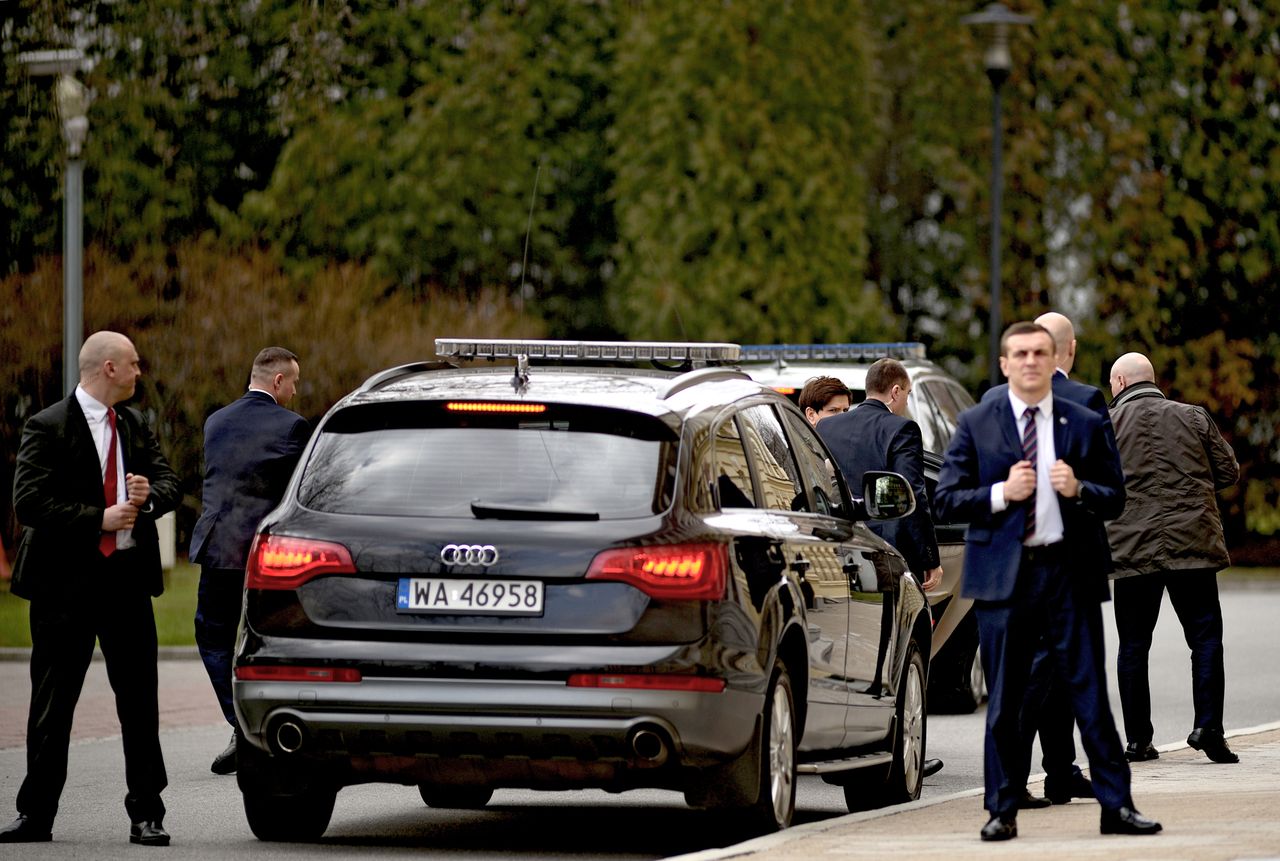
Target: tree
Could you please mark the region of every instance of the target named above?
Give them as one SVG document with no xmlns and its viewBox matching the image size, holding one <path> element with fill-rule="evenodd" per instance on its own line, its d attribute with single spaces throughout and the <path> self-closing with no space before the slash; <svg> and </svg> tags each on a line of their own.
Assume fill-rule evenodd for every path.
<svg viewBox="0 0 1280 861">
<path fill-rule="evenodd" d="M 609 288 L 616 321 L 629 336 L 640 338 L 678 337 L 752 341 L 797 340 L 872 340 L 888 335 L 894 327 L 881 294 L 862 277 L 867 250 L 864 158 L 873 146 L 865 34 L 858 6 L 806 0 L 790 3 L 783 15 L 772 1 L 749 0 L 722 4 L 639 3 L 629 8 L 618 43 L 616 82 L 612 95 L 616 119 L 609 136 L 616 179 L 612 192 L 619 235 L 617 274 Z"/>
</svg>

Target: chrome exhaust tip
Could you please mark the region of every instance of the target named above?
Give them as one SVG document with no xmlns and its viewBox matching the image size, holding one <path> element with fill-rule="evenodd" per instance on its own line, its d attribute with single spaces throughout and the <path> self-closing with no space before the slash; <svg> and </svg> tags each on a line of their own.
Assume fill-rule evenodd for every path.
<svg viewBox="0 0 1280 861">
<path fill-rule="evenodd" d="M 305 734 L 303 728 L 297 723 L 291 720 L 286 720 L 277 725 L 274 735 L 275 746 L 279 752 L 286 754 L 294 754 L 301 750 L 305 741 Z"/>
<path fill-rule="evenodd" d="M 665 762 L 668 756 L 668 749 L 666 741 L 660 733 L 647 729 L 638 729 L 632 735 L 630 741 L 633 752 L 641 759 L 659 765 Z"/>
</svg>

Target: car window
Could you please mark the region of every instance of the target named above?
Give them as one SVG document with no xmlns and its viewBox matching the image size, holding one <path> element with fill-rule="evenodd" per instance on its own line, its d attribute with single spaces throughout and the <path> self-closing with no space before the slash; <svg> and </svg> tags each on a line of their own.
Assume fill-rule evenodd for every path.
<svg viewBox="0 0 1280 861">
<path fill-rule="evenodd" d="M 651 515 L 668 508 L 674 488 L 676 442 L 674 433 L 658 420 L 625 411 L 547 406 L 543 413 L 450 413 L 443 405 L 418 402 L 349 407 L 331 418 L 322 428 L 300 483 L 299 501 L 309 509 L 346 514 L 472 517 L 472 504 L 532 506 L 596 514 L 603 520 Z"/>
<path fill-rule="evenodd" d="M 802 494 L 798 499 L 803 501 L 803 506 L 796 509 L 831 515 L 838 514 L 840 494 L 836 480 L 834 468 L 809 424 L 805 419 L 785 409 L 782 414 L 790 436 L 802 483 L 809 492 L 807 496 Z"/>
<path fill-rule="evenodd" d="M 759 484 L 766 508 L 778 510 L 793 510 L 797 497 L 804 497 L 804 489 L 797 479 L 798 471 L 787 440 L 774 409 L 770 406 L 761 404 L 743 409 L 739 415 L 742 421 L 745 446 L 756 464 Z"/>
<path fill-rule="evenodd" d="M 742 441 L 736 419 L 731 417 L 717 427 L 715 435 L 715 459 L 716 483 L 720 509 L 745 508 L 755 507 L 755 497 L 748 459 Z"/>
<path fill-rule="evenodd" d="M 944 451 L 951 434 L 946 418 L 933 399 L 930 383 L 922 381 L 913 384 L 913 393 L 912 416 L 921 427 L 923 450 L 937 452 Z"/>
</svg>

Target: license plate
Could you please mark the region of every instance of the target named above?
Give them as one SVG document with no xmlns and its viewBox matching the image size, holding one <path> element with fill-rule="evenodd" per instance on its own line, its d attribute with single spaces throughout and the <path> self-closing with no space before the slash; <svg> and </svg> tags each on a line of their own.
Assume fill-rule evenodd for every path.
<svg viewBox="0 0 1280 861">
<path fill-rule="evenodd" d="M 489 615 L 541 615 L 543 611 L 543 585 L 542 581 L 426 578 L 408 578 L 399 580 L 397 595 L 397 611 L 402 612 Z"/>
</svg>

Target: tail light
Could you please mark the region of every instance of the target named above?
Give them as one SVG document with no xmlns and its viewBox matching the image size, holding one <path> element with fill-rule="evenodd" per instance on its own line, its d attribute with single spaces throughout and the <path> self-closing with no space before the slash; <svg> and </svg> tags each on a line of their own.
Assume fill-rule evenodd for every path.
<svg viewBox="0 0 1280 861">
<path fill-rule="evenodd" d="M 728 566 L 726 546 L 718 543 L 691 543 L 685 544 L 621 548 L 600 552 L 592 561 L 586 575 L 587 579 L 620 581 L 631 584 L 652 597 L 664 599 L 714 600 L 724 597 Z"/>
<path fill-rule="evenodd" d="M 358 669 L 349 668 L 261 665 L 239 666 L 234 671 L 235 679 L 242 681 L 328 682 L 342 682 L 350 683 L 362 681 L 362 675 Z"/>
<path fill-rule="evenodd" d="M 726 688 L 725 680 L 711 677 L 679 674 L 573 674 L 568 678 L 567 685 L 573 687 L 655 690 L 668 690 L 719 693 Z"/>
<path fill-rule="evenodd" d="M 260 535 L 255 538 L 250 550 L 246 573 L 246 587 L 252 589 L 292 589 L 315 577 L 328 574 L 355 573 L 355 567 L 348 549 L 342 545 L 323 541 L 275 535 Z"/>
</svg>

